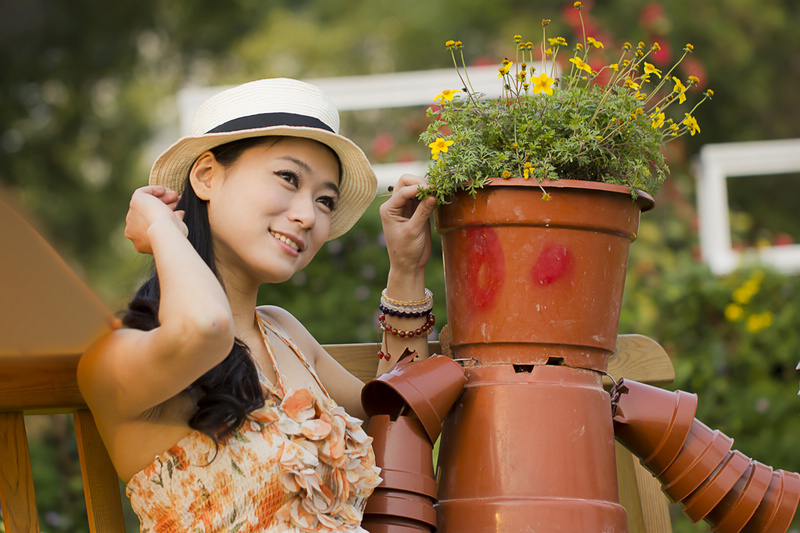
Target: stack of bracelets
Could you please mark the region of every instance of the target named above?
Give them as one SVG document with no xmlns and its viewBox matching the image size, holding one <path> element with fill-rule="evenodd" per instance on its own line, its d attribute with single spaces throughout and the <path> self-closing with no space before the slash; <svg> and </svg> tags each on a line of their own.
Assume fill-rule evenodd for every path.
<svg viewBox="0 0 800 533">
<path fill-rule="evenodd" d="M 381 292 L 380 309 L 382 313 L 379 318 L 379 328 L 385 332 L 403 338 L 412 338 L 427 335 L 435 324 L 435 318 L 432 313 L 433 305 L 433 296 L 431 291 L 426 288 L 424 298 L 418 300 L 408 301 L 395 300 L 386 295 L 386 288 Z M 386 323 L 386 315 L 397 317 L 410 318 L 427 317 L 424 325 L 414 330 L 402 331 Z M 390 355 L 379 350 L 378 355 L 379 359 L 390 360 Z"/>
</svg>

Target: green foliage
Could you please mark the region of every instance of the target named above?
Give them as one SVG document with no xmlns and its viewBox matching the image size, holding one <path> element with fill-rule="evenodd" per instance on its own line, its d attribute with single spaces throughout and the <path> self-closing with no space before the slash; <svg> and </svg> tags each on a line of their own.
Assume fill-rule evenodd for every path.
<svg viewBox="0 0 800 533">
<path fill-rule="evenodd" d="M 541 51 L 543 73 L 535 75 L 533 45 L 516 34 L 517 62 L 504 59 L 498 73 L 504 89 L 500 98 L 490 99 L 475 91 L 470 83 L 460 41 L 446 42 L 467 95 L 460 97 L 460 90 L 446 90 L 436 97 L 442 107 L 427 110 L 432 122 L 419 138 L 430 147 L 433 161 L 426 175 L 432 187 L 423 195 L 435 195 L 439 203 L 446 203 L 459 189 L 473 193 L 491 178 L 521 177 L 538 181 L 564 179 L 595 181 L 627 186 L 635 197 L 638 189 L 653 195 L 665 180 L 668 168 L 662 152 L 664 144 L 687 133 L 694 134 L 700 130 L 692 114 L 703 101 L 714 94 L 707 90 L 702 100 L 679 120 L 665 117 L 667 108 L 685 103 L 687 88 L 699 84 L 698 78 L 690 75 L 685 85 L 670 74 L 694 48 L 688 43 L 681 58 L 665 74 L 645 59 L 662 48 L 655 42 L 649 50 L 642 41 L 636 48 L 625 42 L 619 59 L 595 72 L 587 61 L 590 48 L 604 48 L 604 44 L 584 34 L 582 42 L 576 45 L 568 74 L 555 78 L 559 49 L 568 45 L 563 37 L 547 39 L 552 48 L 547 48 L 543 37 Z"/>
</svg>

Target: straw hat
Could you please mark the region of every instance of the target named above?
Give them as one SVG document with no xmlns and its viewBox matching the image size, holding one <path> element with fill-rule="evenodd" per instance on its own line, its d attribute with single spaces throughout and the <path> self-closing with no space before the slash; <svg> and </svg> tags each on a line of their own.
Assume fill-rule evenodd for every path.
<svg viewBox="0 0 800 533">
<path fill-rule="evenodd" d="M 330 147 L 338 156 L 342 172 L 339 201 L 332 216 L 329 240 L 344 234 L 360 217 L 375 197 L 377 182 L 375 175 L 363 151 L 350 140 L 339 134 L 339 112 L 328 97 L 317 87 L 293 79 L 277 78 L 254 81 L 221 92 L 205 101 L 195 115 L 189 135 L 180 139 L 157 158 L 151 170 L 149 183 L 166 186 L 181 193 L 190 168 L 201 154 L 212 148 L 239 139 L 261 136 L 289 136 L 313 139 Z"/>
</svg>

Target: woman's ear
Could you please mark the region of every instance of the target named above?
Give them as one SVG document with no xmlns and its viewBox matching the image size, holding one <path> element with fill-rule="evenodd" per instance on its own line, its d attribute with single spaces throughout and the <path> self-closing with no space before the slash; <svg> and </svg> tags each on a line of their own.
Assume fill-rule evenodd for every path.
<svg viewBox="0 0 800 533">
<path fill-rule="evenodd" d="M 190 171 L 190 183 L 199 199 L 206 201 L 210 200 L 213 191 L 222 176 L 221 172 L 222 168 L 211 151 L 206 151 L 195 161 Z"/>
</svg>

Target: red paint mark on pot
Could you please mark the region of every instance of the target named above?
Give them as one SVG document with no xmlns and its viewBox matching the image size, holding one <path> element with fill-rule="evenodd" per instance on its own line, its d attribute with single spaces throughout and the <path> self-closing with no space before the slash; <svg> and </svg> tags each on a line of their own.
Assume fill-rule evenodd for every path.
<svg viewBox="0 0 800 533">
<path fill-rule="evenodd" d="M 467 242 L 465 268 L 466 289 L 474 306 L 478 309 L 482 309 L 490 305 L 496 298 L 503 285 L 505 277 L 505 262 L 502 247 L 495 230 L 488 228 L 479 227 L 464 230 Z"/>
<path fill-rule="evenodd" d="M 562 244 L 550 244 L 542 251 L 533 267 L 531 272 L 533 281 L 541 285 L 548 285 L 554 282 L 563 276 L 567 271 L 572 261 L 572 256 L 568 249 Z"/>
</svg>

